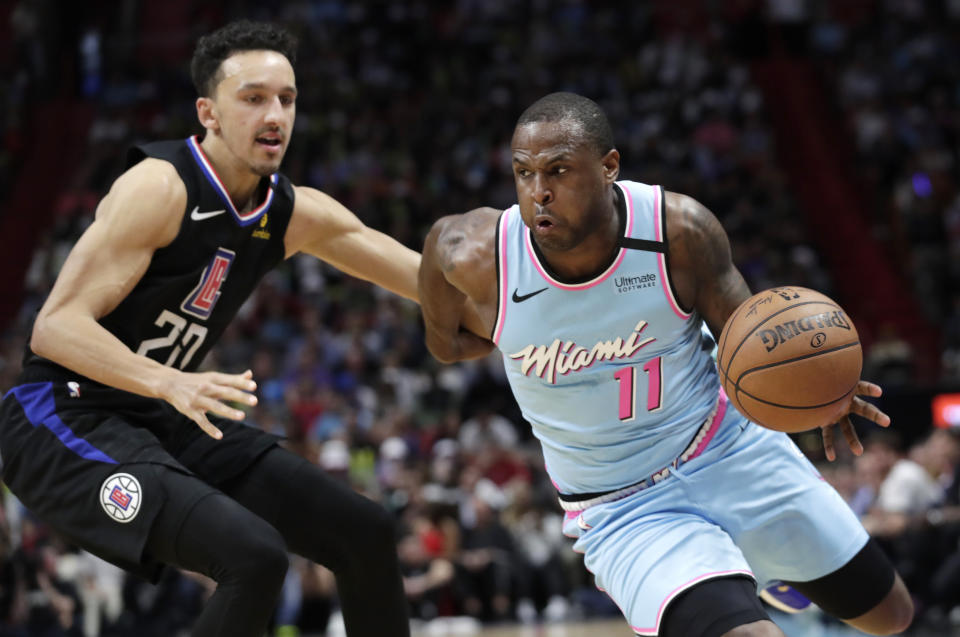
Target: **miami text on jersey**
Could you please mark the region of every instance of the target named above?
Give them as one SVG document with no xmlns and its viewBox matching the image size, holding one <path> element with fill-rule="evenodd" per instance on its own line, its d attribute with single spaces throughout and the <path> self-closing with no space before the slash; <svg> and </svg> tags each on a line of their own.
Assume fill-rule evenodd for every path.
<svg viewBox="0 0 960 637">
<path fill-rule="evenodd" d="M 522 359 L 521 372 L 528 376 L 531 370 L 535 370 L 535 375 L 555 385 L 557 374 L 565 375 L 571 372 L 576 372 L 589 367 L 595 362 L 631 357 L 642 348 L 656 339 L 652 337 L 641 338 L 641 334 L 648 325 L 647 321 L 641 320 L 627 338 L 618 337 L 613 340 L 599 341 L 590 349 L 578 345 L 573 341 L 554 340 L 550 345 L 528 345 L 518 352 L 509 355 L 511 359 Z"/>
</svg>

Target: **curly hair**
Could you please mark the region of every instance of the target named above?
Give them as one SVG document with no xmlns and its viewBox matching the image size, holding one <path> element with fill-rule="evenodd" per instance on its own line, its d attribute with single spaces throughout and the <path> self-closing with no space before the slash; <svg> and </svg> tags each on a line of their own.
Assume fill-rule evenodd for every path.
<svg viewBox="0 0 960 637">
<path fill-rule="evenodd" d="M 613 134 L 607 116 L 596 102 L 585 97 L 570 92 L 558 92 L 546 95 L 528 107 L 518 119 L 517 127 L 534 122 L 558 122 L 570 120 L 580 125 L 584 143 L 591 147 L 601 156 L 614 148 Z"/>
<path fill-rule="evenodd" d="M 211 97 L 222 78 L 220 71 L 222 62 L 236 52 L 254 50 L 268 50 L 275 51 L 285 56 L 293 66 L 296 59 L 297 40 L 288 30 L 273 24 L 240 20 L 228 24 L 215 31 L 200 38 L 198 42 L 191 61 L 191 76 L 199 96 Z"/>
</svg>

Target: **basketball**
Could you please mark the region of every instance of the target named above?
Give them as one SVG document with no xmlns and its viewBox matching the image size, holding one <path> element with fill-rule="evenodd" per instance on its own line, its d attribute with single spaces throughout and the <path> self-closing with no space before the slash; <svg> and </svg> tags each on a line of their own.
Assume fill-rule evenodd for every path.
<svg viewBox="0 0 960 637">
<path fill-rule="evenodd" d="M 842 414 L 859 381 L 862 367 L 862 351 L 857 331 L 847 314 L 835 301 L 816 291 L 800 287 L 778 287 L 761 292 L 748 299 L 736 309 L 722 330 L 718 346 L 718 367 L 722 384 L 731 402 L 749 420 L 771 429 L 792 433 L 816 428 L 836 422 Z"/>
</svg>

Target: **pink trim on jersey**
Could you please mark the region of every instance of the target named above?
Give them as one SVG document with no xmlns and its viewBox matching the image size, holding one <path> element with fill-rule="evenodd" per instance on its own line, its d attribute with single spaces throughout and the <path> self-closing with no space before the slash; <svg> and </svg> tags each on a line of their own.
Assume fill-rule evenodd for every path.
<svg viewBox="0 0 960 637">
<path fill-rule="evenodd" d="M 500 290 L 500 297 L 497 317 L 494 328 L 494 335 L 493 342 L 498 345 L 505 322 L 505 317 L 507 309 L 508 298 L 507 255 L 507 235 L 508 216 L 509 208 L 502 213 L 499 226 L 499 235 L 496 239 L 500 242 L 499 259 L 498 267 L 499 265 L 500 278 L 499 282 Z"/>
<path fill-rule="evenodd" d="M 565 511 L 563 527 L 566 527 L 566 524 L 577 518 L 583 511 Z M 577 539 L 580 536 L 567 533 L 565 530 L 561 533 L 566 537 Z"/>
<path fill-rule="evenodd" d="M 668 278 L 666 266 L 666 254 L 662 252 L 657 255 L 659 269 L 661 277 L 663 289 L 669 305 L 676 315 L 682 320 L 688 320 L 693 314 L 684 312 L 675 298 Z M 660 242 L 664 241 L 661 230 L 663 226 L 663 219 L 665 202 L 660 201 L 661 188 L 654 186 L 654 206 L 655 216 L 654 220 L 656 240 Z"/>
<path fill-rule="evenodd" d="M 530 259 L 540 274 L 550 285 L 566 290 L 579 290 L 588 289 L 601 283 L 614 273 L 624 258 L 627 251 L 626 248 L 621 248 L 616 259 L 602 274 L 587 282 L 576 284 L 566 284 L 558 281 L 549 275 L 538 259 L 532 245 L 532 237 L 529 227 L 524 226 L 524 235 L 526 248 Z M 627 204 L 627 215 L 625 237 L 631 236 L 634 214 L 632 198 L 629 189 L 616 185 L 625 193 Z"/>
<path fill-rule="evenodd" d="M 694 585 L 706 580 L 736 574 L 748 575 L 755 580 L 755 574 L 749 570 L 734 570 L 715 572 L 702 575 L 682 585 L 670 593 L 662 602 L 658 610 L 655 626 L 650 628 L 639 628 L 631 625 L 631 629 L 639 634 L 647 636 L 654 636 L 658 634 L 664 610 L 669 603 L 677 596 Z"/>
<path fill-rule="evenodd" d="M 194 135 L 187 140 L 194 152 L 194 156 L 199 162 L 200 166 L 208 180 L 219 193 L 221 198 L 236 218 L 242 223 L 248 223 L 258 216 L 270 206 L 275 195 L 274 188 L 267 188 L 267 194 L 262 204 L 249 212 L 242 214 L 236 209 L 228 192 L 219 176 L 207 157 L 198 140 L 198 136 Z M 273 184 L 277 184 L 277 174 L 273 173 L 269 179 Z"/>
<path fill-rule="evenodd" d="M 727 408 L 728 403 L 728 399 L 722 386 L 719 391 L 718 403 L 715 415 L 710 424 L 707 432 L 693 453 L 686 461 L 687 463 L 701 454 L 706 448 L 718 430 Z"/>
</svg>

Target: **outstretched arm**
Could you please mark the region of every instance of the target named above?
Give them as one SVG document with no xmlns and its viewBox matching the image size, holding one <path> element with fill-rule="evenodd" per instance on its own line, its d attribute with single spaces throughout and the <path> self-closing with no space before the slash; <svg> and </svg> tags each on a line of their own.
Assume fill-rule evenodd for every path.
<svg viewBox="0 0 960 637">
<path fill-rule="evenodd" d="M 495 226 L 500 211 L 485 207 L 462 215 L 445 217 L 436 222 L 426 238 L 419 276 L 419 289 L 425 325 L 427 347 L 438 360 L 446 363 L 477 358 L 487 355 L 495 345 L 488 339 L 496 310 L 496 279 L 493 247 Z"/>
<path fill-rule="evenodd" d="M 300 251 L 316 256 L 348 274 L 374 283 L 406 298 L 417 301 L 417 274 L 421 256 L 389 236 L 365 225 L 349 210 L 330 196 L 316 189 L 296 186 L 295 209 L 285 236 L 286 253 L 288 257 Z"/>
</svg>

